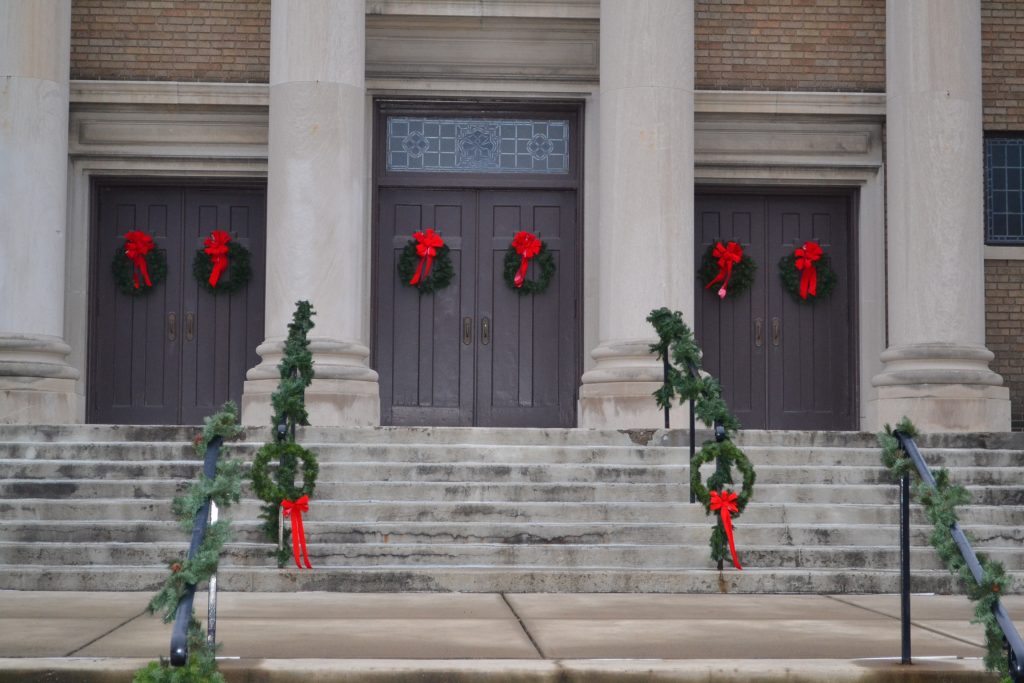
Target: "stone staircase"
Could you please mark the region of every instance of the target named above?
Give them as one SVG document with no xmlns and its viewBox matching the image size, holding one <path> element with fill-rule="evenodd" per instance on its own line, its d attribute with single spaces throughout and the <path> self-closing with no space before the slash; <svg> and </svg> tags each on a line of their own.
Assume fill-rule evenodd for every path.
<svg viewBox="0 0 1024 683">
<path fill-rule="evenodd" d="M 614 431 L 439 428 L 306 429 L 298 440 L 319 454 L 321 478 L 305 524 L 314 571 L 276 568 L 258 525 L 258 502 L 250 497 L 231 510 L 234 535 L 220 569 L 221 587 L 235 591 L 330 590 L 334 591 L 673 592 L 895 592 L 898 588 L 898 492 L 879 463 L 879 451 L 871 434 L 744 431 L 737 440 L 758 469 L 756 496 L 736 525 L 737 543 L 745 570 L 718 572 L 708 558 L 707 542 L 713 520 L 688 501 L 688 453 L 685 432 L 626 433 Z M 92 426 L 27 427 L 2 426 L 0 440 L 0 590 L 151 590 L 164 579 L 169 561 L 185 551 L 188 542 L 169 511 L 171 498 L 185 490 L 200 468 L 189 444 L 196 428 Z M 932 467 L 949 467 L 954 480 L 967 486 L 974 500 L 961 519 L 981 550 L 1005 563 L 1019 591 L 1024 582 L 1024 434 L 932 435 L 919 443 Z M 957 592 L 927 540 L 929 527 L 916 509 L 912 537 L 915 592 Z M 268 430 L 250 430 L 245 441 L 231 446 L 228 456 L 250 460 Z"/>
</svg>

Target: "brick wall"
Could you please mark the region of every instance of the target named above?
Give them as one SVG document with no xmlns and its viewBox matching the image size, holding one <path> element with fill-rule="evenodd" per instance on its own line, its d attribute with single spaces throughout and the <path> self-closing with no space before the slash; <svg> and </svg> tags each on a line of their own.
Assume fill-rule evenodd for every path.
<svg viewBox="0 0 1024 683">
<path fill-rule="evenodd" d="M 982 0 L 983 96 L 985 130 L 1005 130 L 1024 131 L 1024 3 L 1020 0 Z"/>
<path fill-rule="evenodd" d="M 987 260 L 985 264 L 986 292 L 986 345 L 995 355 L 991 368 L 1003 376 L 1005 384 L 1009 386 L 1012 408 L 1012 428 L 1016 431 L 1024 430 L 1024 334 L 1024 260 Z"/>
<path fill-rule="evenodd" d="M 267 82 L 269 71 L 270 0 L 72 0 L 71 79 L 86 79 L 230 82 Z"/>
<path fill-rule="evenodd" d="M 885 0 L 696 0 L 695 35 L 696 88 L 705 89 L 859 91 L 885 92 Z"/>
</svg>

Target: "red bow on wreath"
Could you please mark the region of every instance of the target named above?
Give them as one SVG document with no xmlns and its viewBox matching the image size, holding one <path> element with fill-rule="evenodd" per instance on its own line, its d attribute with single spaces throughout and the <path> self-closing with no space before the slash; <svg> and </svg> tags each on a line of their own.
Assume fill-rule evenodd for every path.
<svg viewBox="0 0 1024 683">
<path fill-rule="evenodd" d="M 429 275 L 433 260 L 437 254 L 437 250 L 444 246 L 444 242 L 440 235 L 435 232 L 432 228 L 428 228 L 424 231 L 418 231 L 413 234 L 413 237 L 417 243 L 416 250 L 420 258 L 419 264 L 409 284 L 414 285 L 418 283 L 422 279 L 426 279 Z"/>
<path fill-rule="evenodd" d="M 210 256 L 213 266 L 209 281 L 210 287 L 216 287 L 218 281 L 221 275 L 228 265 L 228 253 L 229 249 L 228 244 L 231 240 L 231 236 L 227 232 L 220 230 L 214 230 L 209 238 L 204 239 L 205 247 L 203 251 Z"/>
<path fill-rule="evenodd" d="M 734 541 L 731 517 L 731 512 L 738 512 L 738 507 L 736 502 L 738 495 L 731 491 L 727 490 L 721 493 L 714 491 L 710 491 L 710 510 L 719 512 L 728 541 L 733 563 L 736 569 L 742 570 L 736 551 Z"/>
<path fill-rule="evenodd" d="M 729 279 L 731 276 L 733 267 L 741 261 L 743 257 L 743 252 L 742 247 L 737 243 L 731 240 L 725 247 L 719 240 L 716 244 L 712 253 L 712 257 L 718 260 L 719 271 L 715 278 L 705 286 L 709 288 L 717 282 L 723 281 L 717 293 L 720 298 L 724 299 L 727 293 L 727 287 Z"/>
<path fill-rule="evenodd" d="M 281 504 L 284 518 L 292 516 L 292 529 L 293 551 L 296 564 L 299 569 L 303 568 L 300 562 L 300 550 L 307 569 L 312 569 L 308 555 L 302 517 L 302 513 L 309 510 L 308 495 L 304 495 L 295 501 L 283 500 Z"/>
<path fill-rule="evenodd" d="M 800 295 L 802 299 L 807 299 L 808 295 L 817 296 L 817 271 L 814 263 L 820 260 L 823 254 L 821 246 L 815 242 L 807 241 L 802 248 L 797 248 L 794 252 L 795 258 L 795 267 L 802 273 L 800 284 Z"/>
<path fill-rule="evenodd" d="M 140 272 L 147 287 L 153 287 L 149 274 L 145 257 L 155 246 L 153 238 L 143 231 L 135 230 L 125 234 L 125 254 L 133 264 L 133 281 L 135 290 L 140 288 L 139 274 Z"/>
<path fill-rule="evenodd" d="M 515 250 L 522 258 L 521 263 L 513 281 L 516 288 L 521 288 L 525 281 L 526 272 L 529 264 L 529 260 L 536 256 L 541 250 L 543 243 L 538 237 L 531 233 L 526 231 L 519 231 L 515 235 L 512 241 L 512 246 Z"/>
</svg>

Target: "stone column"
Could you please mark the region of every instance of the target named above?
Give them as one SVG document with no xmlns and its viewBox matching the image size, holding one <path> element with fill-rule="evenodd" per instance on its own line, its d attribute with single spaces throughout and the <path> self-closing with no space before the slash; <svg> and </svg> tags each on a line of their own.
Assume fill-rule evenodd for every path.
<svg viewBox="0 0 1024 683">
<path fill-rule="evenodd" d="M 579 423 L 581 427 L 637 428 L 663 426 L 663 418 L 651 394 L 661 383 L 662 366 L 647 349 L 657 339 L 645 319 L 651 310 L 662 306 L 681 311 L 692 327 L 694 308 L 693 234 L 694 4 L 692 0 L 601 0 L 600 123 L 600 207 L 598 316 L 599 344 L 592 353 L 596 366 L 581 377 Z"/>
<path fill-rule="evenodd" d="M 979 3 L 959 0 L 887 0 L 887 153 L 888 310 L 889 348 L 880 355 L 885 367 L 872 381 L 878 389 L 876 422 L 893 422 L 906 414 L 924 431 L 997 431 L 1010 429 L 1010 403 L 1001 377 L 987 367 L 994 355 L 985 347 L 985 324 L 983 250 L 983 149 L 981 71 L 981 24 Z"/>
<path fill-rule="evenodd" d="M 297 300 L 310 300 L 316 311 L 311 339 L 316 379 L 305 395 L 311 422 L 316 425 L 371 425 L 380 423 L 377 373 L 369 368 L 369 296 L 367 277 L 370 250 L 366 224 L 366 166 L 365 141 L 368 131 L 365 113 L 365 4 L 363 0 L 273 0 L 271 8 L 271 36 L 267 253 L 266 340 L 257 349 L 263 361 L 248 373 L 243 395 L 242 417 L 244 424 L 268 424 L 271 413 L 269 399 L 277 384 L 282 345 Z"/>
<path fill-rule="evenodd" d="M 0 2 L 0 237 L 0 423 L 66 423 L 80 420 L 80 412 L 74 384 L 80 373 L 65 361 L 71 349 L 64 341 L 64 311 L 71 5 L 70 0 L 33 0 L 32 2 Z"/>
</svg>

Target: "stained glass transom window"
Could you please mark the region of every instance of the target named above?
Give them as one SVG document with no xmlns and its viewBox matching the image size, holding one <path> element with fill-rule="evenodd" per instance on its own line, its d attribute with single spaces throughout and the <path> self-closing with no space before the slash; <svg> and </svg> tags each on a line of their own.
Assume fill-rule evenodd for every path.
<svg viewBox="0 0 1024 683">
<path fill-rule="evenodd" d="M 991 244 L 1024 244 L 1024 138 L 987 138 L 985 146 L 986 204 L 986 241 Z"/>
<path fill-rule="evenodd" d="M 409 117 L 388 117 L 387 167 L 388 171 L 565 174 L 569 172 L 569 120 L 505 120 Z"/>
</svg>

